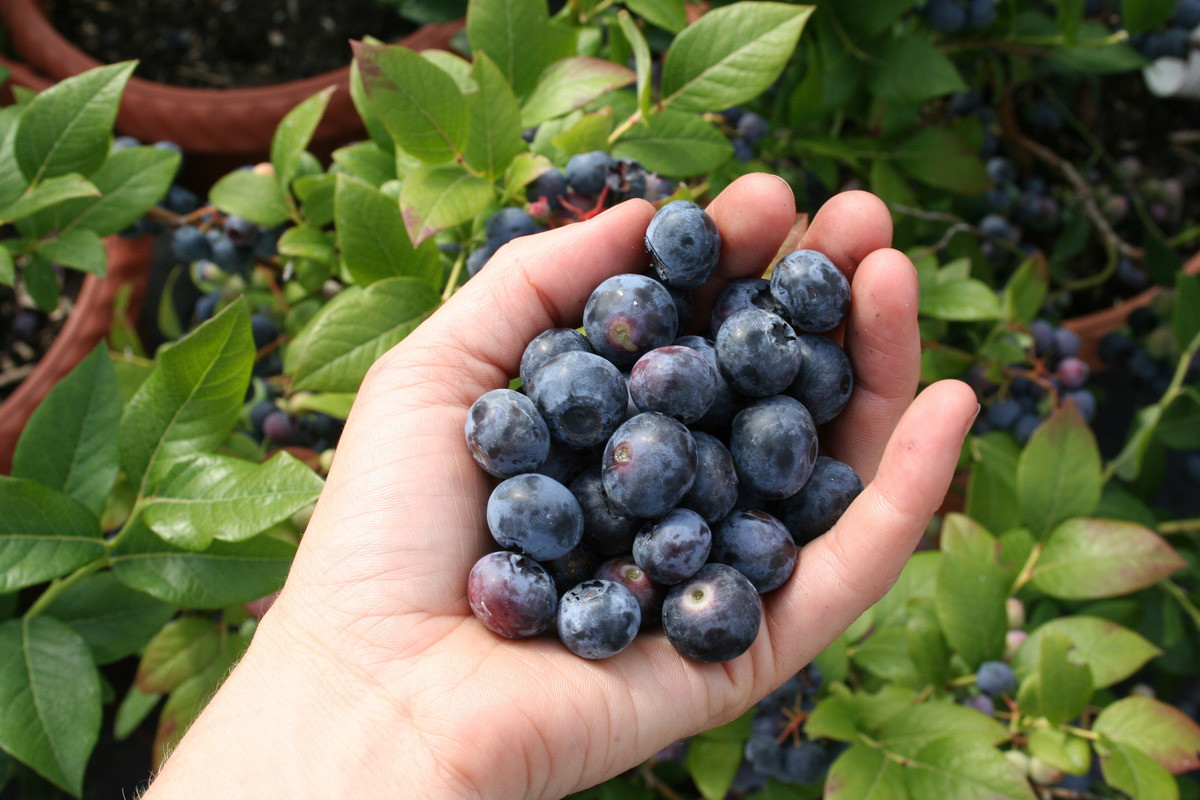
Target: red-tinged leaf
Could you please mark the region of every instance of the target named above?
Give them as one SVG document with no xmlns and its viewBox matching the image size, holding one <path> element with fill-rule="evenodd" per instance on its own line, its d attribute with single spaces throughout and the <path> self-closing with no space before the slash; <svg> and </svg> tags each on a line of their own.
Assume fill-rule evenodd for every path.
<svg viewBox="0 0 1200 800">
<path fill-rule="evenodd" d="M 1130 696 L 1117 701 L 1104 709 L 1094 722 L 1094 730 L 1118 742 L 1134 747 L 1150 756 L 1172 773 L 1178 775 L 1200 768 L 1200 725 L 1177 708 L 1148 697 Z"/>
</svg>

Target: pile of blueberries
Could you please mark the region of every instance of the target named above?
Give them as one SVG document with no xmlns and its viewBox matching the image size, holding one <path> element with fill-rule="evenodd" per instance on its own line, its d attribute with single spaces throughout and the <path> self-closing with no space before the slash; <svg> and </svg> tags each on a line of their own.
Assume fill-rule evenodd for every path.
<svg viewBox="0 0 1200 800">
<path fill-rule="evenodd" d="M 529 210 L 517 207 L 504 207 L 493 213 L 486 222 L 485 243 L 471 251 L 466 260 L 467 275 L 474 276 L 500 247 L 516 238 L 543 231 L 548 227 L 587 218 L 591 214 L 627 199 L 642 198 L 655 202 L 665 199 L 675 191 L 677 184 L 645 169 L 638 161 L 629 159 L 616 159 L 604 151 L 590 151 L 571 156 L 564 170 L 552 168 L 542 173 L 526 187 L 526 198 L 530 205 Z"/>
<path fill-rule="evenodd" d="M 480 467 L 499 480 L 487 502 L 487 525 L 502 550 L 484 555 L 471 570 L 467 588 L 470 607 L 487 628 L 510 639 L 536 636 L 554 626 L 565 647 L 585 658 L 608 658 L 628 646 L 639 631 L 659 624 L 681 654 L 698 662 L 726 662 L 745 652 L 757 637 L 763 612 L 759 595 L 784 585 L 797 565 L 798 547 L 831 528 L 863 486 L 851 467 L 818 454 L 817 428 L 840 414 L 855 382 L 849 358 L 840 346 L 822 334 L 842 323 L 850 304 L 848 280 L 824 254 L 807 250 L 792 252 L 777 263 L 770 278 L 734 280 L 723 289 L 711 313 L 712 339 L 684 334 L 691 305 L 677 301 L 710 280 L 720 255 L 721 237 L 708 213 L 688 200 L 664 204 L 650 223 L 645 238 L 654 272 L 613 276 L 595 288 L 584 307 L 582 332 L 568 328 L 547 329 L 526 346 L 520 365 L 521 391 L 496 388 L 471 405 L 464 428 L 467 447 Z"/>
<path fill-rule="evenodd" d="M 989 381 L 978 371 L 971 372 L 969 381 L 983 397 L 984 410 L 974 423 L 973 432 L 978 436 L 996 430 L 1010 431 L 1020 444 L 1024 445 L 1051 410 L 1068 402 L 1073 403 L 1085 421 L 1091 424 L 1097 409 L 1097 398 L 1086 385 L 1090 376 L 1090 366 L 1078 356 L 1081 346 L 1080 337 L 1070 329 L 1056 326 L 1045 319 L 1035 319 L 1028 327 L 1032 336 L 1034 361 L 1037 365 L 1031 374 L 1015 376 L 1004 388 Z"/>
</svg>

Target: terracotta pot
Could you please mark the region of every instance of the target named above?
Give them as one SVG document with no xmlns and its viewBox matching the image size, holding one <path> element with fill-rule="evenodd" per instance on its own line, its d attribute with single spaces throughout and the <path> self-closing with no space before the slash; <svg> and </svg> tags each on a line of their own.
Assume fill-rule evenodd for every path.
<svg viewBox="0 0 1200 800">
<path fill-rule="evenodd" d="M 1152 286 L 1142 292 L 1107 309 L 1065 320 L 1062 326 L 1074 332 L 1080 337 L 1081 347 L 1079 355 L 1093 370 L 1103 369 L 1107 366 L 1099 356 L 1097 350 L 1098 342 L 1107 334 L 1121 328 L 1134 310 L 1150 305 L 1161 292 L 1164 287 Z M 1190 275 L 1200 274 L 1200 252 L 1191 258 L 1182 268 L 1184 272 Z"/>
<path fill-rule="evenodd" d="M 132 77 L 126 86 L 116 124 L 117 130 L 148 143 L 168 139 L 185 150 L 183 182 L 198 191 L 205 191 L 220 176 L 240 166 L 267 159 L 274 130 L 283 116 L 300 102 L 328 86 L 336 86 L 325 115 L 314 136 L 311 149 L 319 157 L 325 157 L 339 146 L 364 137 L 366 133 L 349 97 L 349 57 L 346 67 L 304 79 L 263 87 L 236 89 L 207 89 L 180 87 Z M 25 65 L 5 64 L 14 69 L 12 80 L 18 85 L 37 90 L 101 64 L 59 35 L 37 0 L 1 0 L 0 20 L 7 29 L 13 48 Z M 450 38 L 462 28 L 463 22 L 424 26 L 398 43 L 416 50 L 448 49 Z"/>
<path fill-rule="evenodd" d="M 131 292 L 125 315 L 129 323 L 134 324 L 149 277 L 154 248 L 154 237 L 145 236 L 130 240 L 110 235 L 104 241 L 107 254 L 107 274 L 104 279 L 90 274 L 84 280 L 73 310 L 53 343 L 34 369 L 8 398 L 0 404 L 0 474 L 10 474 L 15 445 L 26 422 L 55 383 L 66 375 L 108 335 L 113 320 L 114 302 L 119 291 L 128 286 Z"/>
</svg>

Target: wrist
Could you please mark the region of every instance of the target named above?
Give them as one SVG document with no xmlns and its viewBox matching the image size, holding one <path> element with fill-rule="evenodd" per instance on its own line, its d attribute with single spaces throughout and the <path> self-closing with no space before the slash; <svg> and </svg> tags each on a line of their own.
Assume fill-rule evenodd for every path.
<svg viewBox="0 0 1200 800">
<path fill-rule="evenodd" d="M 319 650 L 298 640 L 283 616 L 275 611 L 264 619 L 249 650 L 167 760 L 143 800 L 189 800 L 193 798 L 290 798 L 349 796 L 364 798 L 393 797 L 401 792 L 414 798 L 458 796 L 438 788 L 435 767 L 425 756 L 417 729 L 400 706 L 372 688 L 370 683 L 345 674 L 345 667 L 326 658 Z"/>
</svg>

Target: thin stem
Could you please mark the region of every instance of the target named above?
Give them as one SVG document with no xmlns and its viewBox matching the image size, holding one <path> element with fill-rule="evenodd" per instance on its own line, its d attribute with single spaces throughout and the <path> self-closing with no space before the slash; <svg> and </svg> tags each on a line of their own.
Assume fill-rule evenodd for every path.
<svg viewBox="0 0 1200 800">
<path fill-rule="evenodd" d="M 1200 517 L 1183 520 L 1173 520 L 1160 523 L 1157 527 L 1158 533 L 1165 536 L 1176 534 L 1200 532 Z"/>
<path fill-rule="evenodd" d="M 608 144 L 611 145 L 618 141 L 620 137 L 630 130 L 633 126 L 642 121 L 643 117 L 641 110 L 639 109 L 632 114 L 619 125 L 615 128 L 608 138 Z"/>
<path fill-rule="evenodd" d="M 1016 595 L 1018 591 L 1032 579 L 1034 569 L 1042 551 L 1042 547 L 1041 543 L 1037 543 L 1033 547 L 1029 556 L 1018 575 L 1015 579 L 1009 591 L 1009 596 L 1011 597 Z"/>
<path fill-rule="evenodd" d="M 26 612 L 24 616 L 27 620 L 40 614 L 64 592 L 107 564 L 107 552 L 104 556 L 78 569 L 69 575 L 54 580 Z"/>
<path fill-rule="evenodd" d="M 1198 629 L 1200 629 L 1200 610 L 1191 600 L 1184 589 L 1177 584 L 1167 578 L 1163 578 L 1158 581 L 1159 585 L 1178 602 L 1182 609 L 1186 612 Z"/>
<path fill-rule="evenodd" d="M 460 250 L 453 266 L 445 289 L 442 296 L 441 301 L 444 303 L 451 297 L 456 290 L 466 259 L 466 250 L 465 247 Z"/>
</svg>

